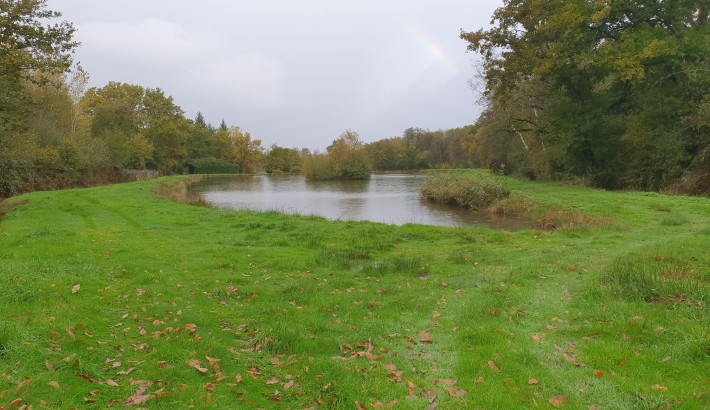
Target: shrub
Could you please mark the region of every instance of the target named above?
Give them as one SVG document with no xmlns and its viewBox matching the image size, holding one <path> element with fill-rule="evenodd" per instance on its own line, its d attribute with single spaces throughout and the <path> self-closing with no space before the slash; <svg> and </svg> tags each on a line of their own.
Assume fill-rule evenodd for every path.
<svg viewBox="0 0 710 410">
<path fill-rule="evenodd" d="M 496 202 L 506 198 L 510 195 L 510 190 L 504 187 L 493 175 L 480 173 L 465 173 L 455 172 L 453 173 L 437 173 L 429 176 L 421 190 L 421 194 L 426 198 L 438 202 L 452 204 L 463 206 L 473 209 L 479 209 L 486 208 L 492 205 Z"/>
<path fill-rule="evenodd" d="M 212 157 L 208 157 L 204 158 L 199 158 L 191 161 L 190 165 L 192 165 L 194 173 L 203 174 L 237 173 L 240 173 L 240 167 L 232 162 L 223 159 L 219 159 Z"/>
</svg>

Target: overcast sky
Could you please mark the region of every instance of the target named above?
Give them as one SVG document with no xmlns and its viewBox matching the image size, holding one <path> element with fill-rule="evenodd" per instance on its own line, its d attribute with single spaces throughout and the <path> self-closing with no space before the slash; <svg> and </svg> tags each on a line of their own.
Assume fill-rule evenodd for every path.
<svg viewBox="0 0 710 410">
<path fill-rule="evenodd" d="M 82 44 L 74 56 L 91 75 L 90 86 L 103 86 L 112 81 L 136 84 L 148 88 L 161 88 L 193 119 L 199 110 L 215 127 L 224 119 L 229 126 L 239 126 L 268 147 L 274 143 L 280 146 L 322 150 L 347 129 L 358 131 L 363 141 L 368 142 L 399 135 L 407 128 L 448 129 L 473 123 L 481 110 L 476 104 L 477 95 L 467 85 L 474 75 L 475 55 L 466 52 L 466 43 L 458 38 L 461 29 L 471 31 L 488 26 L 494 9 L 502 5 L 501 0 L 207 0 L 48 0 L 48 8 L 59 12 L 78 29 L 76 37 Z"/>
</svg>

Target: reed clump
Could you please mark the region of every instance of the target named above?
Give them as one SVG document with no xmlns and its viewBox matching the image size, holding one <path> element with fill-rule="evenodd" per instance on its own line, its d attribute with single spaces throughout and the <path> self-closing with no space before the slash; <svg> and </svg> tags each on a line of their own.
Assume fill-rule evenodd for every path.
<svg viewBox="0 0 710 410">
<path fill-rule="evenodd" d="M 575 230 L 597 228 L 610 225 L 611 220 L 605 217 L 593 216 L 578 210 L 559 205 L 551 206 L 538 199 L 533 199 L 512 191 L 501 183 L 500 177 L 490 173 L 478 172 L 440 172 L 432 175 L 428 178 L 421 190 L 422 196 L 433 201 L 465 207 L 474 210 L 481 210 L 504 216 L 521 217 L 530 220 L 537 229 L 546 230 Z"/>
<path fill-rule="evenodd" d="M 473 209 L 481 209 L 489 207 L 495 203 L 508 197 L 512 191 L 505 187 L 492 175 L 483 173 L 469 174 L 454 172 L 443 172 L 433 174 L 428 178 L 421 190 L 421 194 L 426 198 L 433 201 L 466 207 Z"/>
<path fill-rule="evenodd" d="M 153 194 L 161 198 L 170 200 L 178 203 L 209 208 L 213 207 L 205 199 L 198 195 L 191 194 L 188 189 L 189 185 L 193 184 L 200 181 L 201 177 L 196 176 L 185 179 L 175 180 L 161 180 L 157 186 L 151 190 Z"/>
</svg>

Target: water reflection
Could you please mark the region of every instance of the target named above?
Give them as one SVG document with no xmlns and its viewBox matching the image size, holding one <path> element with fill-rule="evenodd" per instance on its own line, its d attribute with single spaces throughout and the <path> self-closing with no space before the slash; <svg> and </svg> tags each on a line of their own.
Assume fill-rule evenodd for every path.
<svg viewBox="0 0 710 410">
<path fill-rule="evenodd" d="M 301 176 L 209 176 L 191 187 L 193 192 L 199 194 L 216 207 L 228 209 L 247 209 L 261 211 L 276 211 L 293 214 L 314 215 L 336 220 L 366 220 L 398 225 L 410 223 L 447 226 L 480 226 L 503 230 L 515 230 L 530 227 L 527 222 L 517 218 L 502 217 L 483 212 L 474 212 L 457 207 L 422 200 L 419 191 L 425 176 L 415 174 L 397 175 L 375 175 L 368 181 L 307 181 Z"/>
</svg>

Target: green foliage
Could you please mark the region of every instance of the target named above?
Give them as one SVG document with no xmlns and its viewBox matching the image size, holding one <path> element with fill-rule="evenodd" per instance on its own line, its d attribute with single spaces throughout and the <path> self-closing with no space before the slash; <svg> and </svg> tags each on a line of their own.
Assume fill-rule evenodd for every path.
<svg viewBox="0 0 710 410">
<path fill-rule="evenodd" d="M 353 131 L 349 130 L 345 132 L 327 148 L 327 154 L 317 154 L 303 160 L 303 174 L 310 180 L 332 180 L 336 179 L 355 180 L 365 180 L 370 178 L 371 169 L 365 149 L 357 133 Z"/>
<path fill-rule="evenodd" d="M 469 50 L 482 54 L 488 108 L 480 118 L 472 149 L 484 165 L 506 164 L 506 171 L 541 179 L 579 177 L 594 185 L 607 188 L 629 187 L 652 190 L 670 186 L 682 178 L 689 179 L 706 174 L 707 167 L 700 165 L 710 144 L 707 135 L 703 102 L 710 91 L 710 76 L 706 75 L 710 52 L 707 4 L 689 1 L 667 3 L 658 1 L 614 2 L 515 0 L 496 10 L 491 29 L 460 33 L 469 44 Z"/>
<path fill-rule="evenodd" d="M 364 145 L 369 161 L 373 168 L 380 171 L 429 169 L 433 167 L 440 168 L 467 168 L 471 163 L 468 150 L 475 129 L 474 125 L 465 127 L 446 130 L 431 131 L 418 128 L 410 128 L 404 131 L 402 136 L 384 139 Z"/>
<path fill-rule="evenodd" d="M 484 173 L 438 172 L 429 176 L 421 189 L 422 195 L 426 198 L 437 202 L 453 204 L 474 209 L 486 208 L 503 199 L 507 198 L 510 194 L 510 190 L 502 185 L 495 176 L 488 173 Z"/>
<path fill-rule="evenodd" d="M 271 173 L 278 174 L 282 173 L 293 174 L 300 174 L 302 170 L 302 160 L 300 151 L 295 148 L 286 148 L 280 147 L 274 144 L 264 156 L 264 168 L 267 173 Z"/>
<path fill-rule="evenodd" d="M 227 160 L 210 157 L 203 158 L 198 158 L 190 160 L 188 164 L 192 166 L 194 173 L 201 174 L 210 174 L 233 173 L 239 173 L 240 169 L 239 166 Z"/>
</svg>

